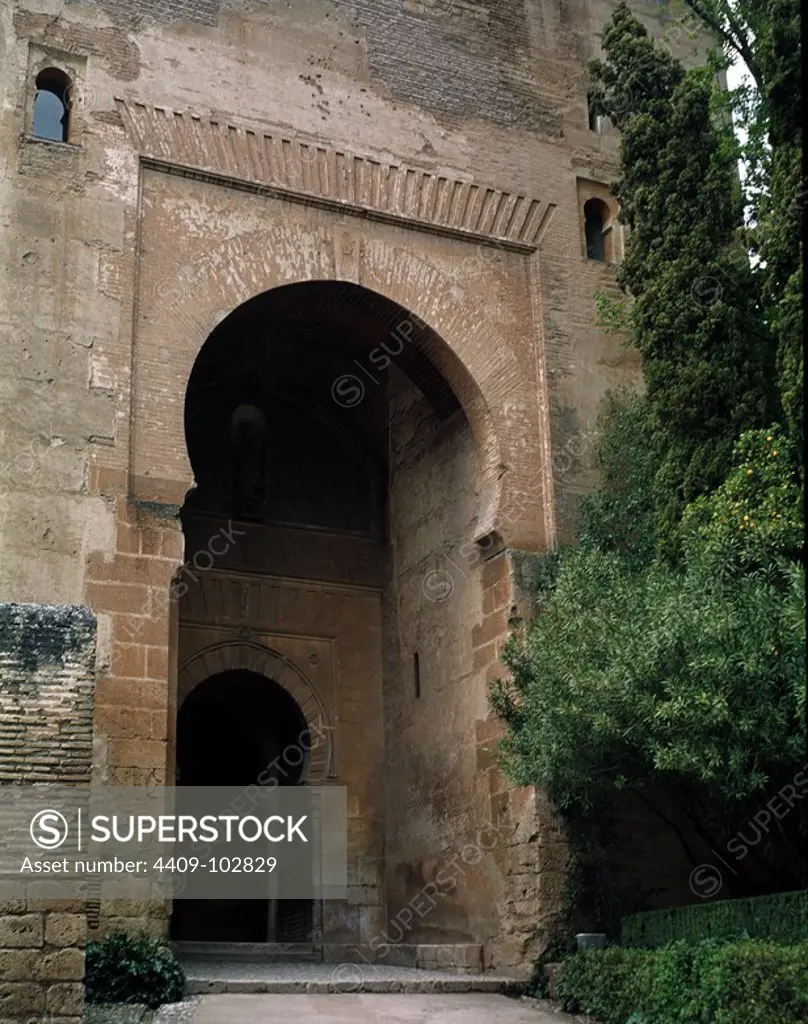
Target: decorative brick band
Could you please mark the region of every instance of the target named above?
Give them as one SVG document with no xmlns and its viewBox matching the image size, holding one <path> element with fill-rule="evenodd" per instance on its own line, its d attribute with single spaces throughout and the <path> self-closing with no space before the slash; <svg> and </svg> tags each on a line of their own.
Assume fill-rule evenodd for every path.
<svg viewBox="0 0 808 1024">
<path fill-rule="evenodd" d="M 185 172 L 194 170 L 268 193 L 387 221 L 405 222 L 408 226 L 502 246 L 515 251 L 534 252 L 555 208 L 553 204 L 476 183 L 471 180 L 395 163 L 387 163 L 340 150 L 313 140 L 293 138 L 136 102 L 116 99 L 124 125 L 142 158 Z"/>
</svg>

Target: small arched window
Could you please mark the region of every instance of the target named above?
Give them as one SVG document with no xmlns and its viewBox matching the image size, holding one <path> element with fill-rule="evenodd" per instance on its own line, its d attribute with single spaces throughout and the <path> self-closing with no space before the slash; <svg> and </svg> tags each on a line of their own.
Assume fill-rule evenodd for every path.
<svg viewBox="0 0 808 1024">
<path fill-rule="evenodd" d="M 36 79 L 36 91 L 33 114 L 32 133 L 34 137 L 51 141 L 67 142 L 69 135 L 70 101 L 71 81 L 65 73 L 55 68 L 49 68 L 40 72 Z"/>
<path fill-rule="evenodd" d="M 590 131 L 601 132 L 603 119 L 597 112 L 597 108 L 591 95 L 587 97 L 588 126 Z"/>
<path fill-rule="evenodd" d="M 262 411 L 253 405 L 243 404 L 234 409 L 231 419 L 230 447 L 231 489 L 231 511 L 235 517 L 262 520 L 266 495 L 266 420 Z"/>
<path fill-rule="evenodd" d="M 609 209 L 603 201 L 597 198 L 589 198 L 584 205 L 584 212 L 586 248 L 587 259 L 603 262 L 607 261 L 606 231 L 609 219 Z"/>
</svg>

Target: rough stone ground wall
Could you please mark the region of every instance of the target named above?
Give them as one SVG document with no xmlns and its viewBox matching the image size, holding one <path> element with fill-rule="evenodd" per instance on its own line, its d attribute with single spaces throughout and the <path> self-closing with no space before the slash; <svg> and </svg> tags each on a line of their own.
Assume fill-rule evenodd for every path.
<svg viewBox="0 0 808 1024">
<path fill-rule="evenodd" d="M 89 784 L 91 771 L 96 622 L 87 608 L 0 604 L 0 798 L 3 786 L 35 782 Z M 81 1024 L 83 1011 L 84 946 L 86 935 L 86 904 L 81 901 L 37 899 L 37 883 L 21 886 L 19 897 L 0 902 L 0 1018 L 4 1024 Z"/>
</svg>

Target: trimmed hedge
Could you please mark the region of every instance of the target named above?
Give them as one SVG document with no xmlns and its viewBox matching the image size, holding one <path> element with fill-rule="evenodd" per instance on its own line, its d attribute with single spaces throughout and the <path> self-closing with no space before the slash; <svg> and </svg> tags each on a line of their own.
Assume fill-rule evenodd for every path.
<svg viewBox="0 0 808 1024">
<path fill-rule="evenodd" d="M 623 919 L 621 927 L 621 944 L 626 947 L 653 948 L 681 939 L 697 942 L 705 938 L 732 939 L 746 937 L 783 942 L 797 942 L 808 941 L 808 890 L 752 898 L 717 901 L 632 915 Z"/>
<path fill-rule="evenodd" d="M 749 939 L 725 943 L 710 939 L 700 943 L 675 942 L 656 950 L 617 947 L 578 953 L 561 963 L 556 978 L 556 997 L 567 1011 L 589 1014 L 603 1024 L 784 1024 L 804 1024 L 808 1019 L 808 942 L 789 946 Z"/>
</svg>

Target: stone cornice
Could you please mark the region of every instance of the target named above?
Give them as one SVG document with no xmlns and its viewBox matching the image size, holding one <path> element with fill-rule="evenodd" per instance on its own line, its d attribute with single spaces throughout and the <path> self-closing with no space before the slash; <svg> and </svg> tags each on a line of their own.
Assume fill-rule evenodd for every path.
<svg viewBox="0 0 808 1024">
<path fill-rule="evenodd" d="M 129 136 L 143 161 L 166 170 L 216 181 L 236 187 L 420 229 L 523 252 L 534 252 L 553 214 L 554 204 L 504 191 L 455 176 L 396 163 L 386 163 L 313 141 L 295 138 L 118 98 L 116 102 Z"/>
</svg>

